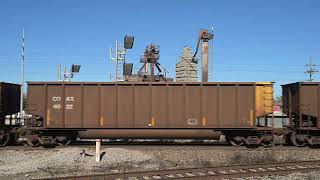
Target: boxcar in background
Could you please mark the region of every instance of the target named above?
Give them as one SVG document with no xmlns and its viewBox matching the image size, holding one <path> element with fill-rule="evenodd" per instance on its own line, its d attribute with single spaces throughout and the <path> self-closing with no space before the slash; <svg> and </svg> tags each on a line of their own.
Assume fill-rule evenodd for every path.
<svg viewBox="0 0 320 180">
<path fill-rule="evenodd" d="M 28 82 L 28 91 L 29 112 L 40 117 L 43 121 L 43 130 L 59 133 L 74 131 L 79 136 L 83 138 L 213 138 L 216 130 L 227 136 L 230 141 L 234 142 L 238 145 L 244 142 L 249 143 L 260 143 L 268 139 L 261 132 L 267 133 L 266 129 L 260 132 L 259 128 L 267 128 L 257 124 L 257 119 L 265 117 L 272 112 L 273 98 L 273 83 L 267 82 L 263 83 L 253 82 L 236 82 L 182 83 L 142 83 L 123 82 L 119 83 L 81 82 Z"/>
<path fill-rule="evenodd" d="M 320 144 L 320 89 L 320 82 L 298 82 L 289 84 L 282 85 L 283 95 L 283 108 L 284 112 L 288 115 L 289 121 L 289 126 L 292 130 L 292 133 L 288 135 L 290 135 L 290 140 L 294 145 L 299 146 L 303 146 L 307 144 L 311 145 Z"/>
</svg>

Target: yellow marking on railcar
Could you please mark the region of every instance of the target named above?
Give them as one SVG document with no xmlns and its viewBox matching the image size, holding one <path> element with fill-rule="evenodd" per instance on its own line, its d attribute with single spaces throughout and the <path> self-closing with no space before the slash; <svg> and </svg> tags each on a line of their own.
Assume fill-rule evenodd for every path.
<svg viewBox="0 0 320 180">
<path fill-rule="evenodd" d="M 151 125 L 154 126 L 155 126 L 155 118 L 153 116 L 151 119 Z"/>
<path fill-rule="evenodd" d="M 206 117 L 202 117 L 202 126 L 206 126 L 207 124 L 207 118 Z"/>
<path fill-rule="evenodd" d="M 256 116 L 260 117 L 273 112 L 273 83 L 269 82 L 270 83 L 264 82 L 260 82 L 255 84 L 259 85 L 259 84 L 264 86 L 256 86 L 255 89 L 255 110 Z"/>
<path fill-rule="evenodd" d="M 102 116 L 101 115 L 99 120 L 100 124 L 100 127 L 103 127 L 104 125 L 104 117 Z"/>
<path fill-rule="evenodd" d="M 51 118 L 51 114 L 50 109 L 47 109 L 47 126 L 51 125 L 50 124 Z"/>
<path fill-rule="evenodd" d="M 252 110 L 250 110 L 250 126 L 253 127 L 254 125 L 254 111 Z"/>
<path fill-rule="evenodd" d="M 263 87 L 257 86 L 255 88 L 255 109 L 257 114 L 260 115 L 265 113 L 263 113 L 264 109 L 264 105 L 263 102 L 264 94 L 262 93 Z"/>
<path fill-rule="evenodd" d="M 265 95 L 264 100 L 265 114 L 268 114 L 273 112 L 273 88 L 269 86 L 266 86 L 265 88 L 264 95 L 265 93 L 264 97 Z"/>
</svg>

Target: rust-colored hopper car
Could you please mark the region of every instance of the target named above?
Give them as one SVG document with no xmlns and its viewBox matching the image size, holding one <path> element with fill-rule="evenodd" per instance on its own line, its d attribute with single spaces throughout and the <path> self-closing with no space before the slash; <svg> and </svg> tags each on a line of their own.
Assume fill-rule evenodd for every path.
<svg viewBox="0 0 320 180">
<path fill-rule="evenodd" d="M 270 144 L 272 140 L 272 134 L 270 128 L 260 125 L 257 120 L 265 117 L 273 111 L 273 82 L 224 82 L 188 83 L 166 82 L 162 83 L 124 82 L 45 82 L 28 82 L 28 112 L 38 117 L 36 123 L 30 121 L 31 125 L 42 133 L 28 133 L 26 137 L 31 145 L 51 143 L 68 143 L 76 137 L 85 138 L 200 138 L 212 139 L 217 137 L 217 132 L 221 132 L 232 145 Z"/>
<path fill-rule="evenodd" d="M 21 86 L 17 84 L 8 83 L 2 82 L 0 82 L 0 146 L 4 146 L 8 144 L 10 139 L 11 129 L 13 127 L 16 125 L 15 121 L 10 121 L 10 119 L 7 119 L 6 116 L 9 115 L 19 112 L 20 108 L 20 92 Z"/>
<path fill-rule="evenodd" d="M 320 86 L 320 82 L 298 82 L 296 83 L 287 84 L 282 86 L 283 92 L 283 108 L 284 112 L 288 115 L 289 119 L 289 127 L 287 128 L 291 130 L 290 136 L 290 140 L 293 144 L 297 146 L 312 145 L 320 144 Z"/>
</svg>

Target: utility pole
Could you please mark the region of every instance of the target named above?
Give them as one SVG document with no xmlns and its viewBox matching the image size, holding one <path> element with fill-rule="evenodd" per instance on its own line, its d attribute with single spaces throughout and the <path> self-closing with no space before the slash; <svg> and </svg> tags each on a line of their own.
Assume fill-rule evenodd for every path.
<svg viewBox="0 0 320 180">
<path fill-rule="evenodd" d="M 309 78 L 310 79 L 306 80 L 312 82 L 314 80 L 312 76 L 314 75 L 312 74 L 318 73 L 316 72 L 320 72 L 316 69 L 312 67 L 318 66 L 316 64 L 312 64 L 312 57 L 310 57 L 309 60 L 309 64 L 304 65 L 309 68 L 307 69 L 308 70 L 304 72 L 308 74 L 309 74 Z"/>
<path fill-rule="evenodd" d="M 25 53 L 24 55 L 25 48 L 24 39 L 25 41 L 24 32 L 24 27 L 22 30 L 22 43 L 21 48 L 22 46 L 21 59 L 22 57 L 21 62 L 21 86 L 20 103 L 20 118 L 22 118 L 23 108 L 24 98 L 23 100 L 24 96 L 23 98 L 24 92 L 23 94 L 24 88 L 24 69 Z"/>
</svg>

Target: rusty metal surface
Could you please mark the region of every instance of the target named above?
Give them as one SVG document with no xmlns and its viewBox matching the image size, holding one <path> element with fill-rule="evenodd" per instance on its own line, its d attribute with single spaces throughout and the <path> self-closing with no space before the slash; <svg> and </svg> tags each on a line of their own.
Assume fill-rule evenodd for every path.
<svg viewBox="0 0 320 180">
<path fill-rule="evenodd" d="M 295 119 L 301 121 L 296 123 L 297 125 L 301 125 L 300 128 L 303 128 L 304 125 L 302 121 L 308 119 L 315 118 L 319 127 L 320 105 L 320 82 L 298 82 L 296 83 L 287 84 L 282 86 L 283 94 L 283 109 L 286 114 L 288 114 L 289 118 L 292 121 Z M 294 124 L 291 124 L 295 122 L 290 122 L 290 126 Z M 309 125 L 311 129 L 311 125 Z"/>
<path fill-rule="evenodd" d="M 45 121 L 45 127 L 50 128 L 162 128 L 255 128 L 255 118 L 268 114 L 270 109 L 267 105 L 269 101 L 268 98 L 272 92 L 273 83 L 264 83 L 246 82 L 236 83 L 232 82 L 224 83 L 217 82 L 203 83 L 125 83 L 74 82 L 70 83 L 51 82 L 28 82 L 28 91 L 29 109 L 31 113 L 36 114 L 43 117 Z"/>
<path fill-rule="evenodd" d="M 2 82 L 0 82 L 0 125 L 4 124 L 4 121 L 5 115 L 10 115 L 18 112 L 20 108 L 20 85 Z"/>
</svg>

